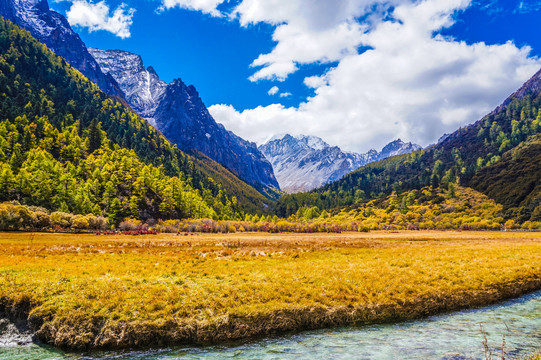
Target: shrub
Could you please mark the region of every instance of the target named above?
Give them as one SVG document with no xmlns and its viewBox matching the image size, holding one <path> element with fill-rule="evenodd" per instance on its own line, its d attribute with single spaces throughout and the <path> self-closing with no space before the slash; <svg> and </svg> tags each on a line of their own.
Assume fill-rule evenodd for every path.
<svg viewBox="0 0 541 360">
<path fill-rule="evenodd" d="M 143 223 L 139 220 L 131 218 L 127 218 L 119 224 L 118 228 L 122 231 L 133 231 L 138 229 L 142 224 Z"/>
<path fill-rule="evenodd" d="M 36 211 L 32 213 L 33 219 L 33 224 L 34 228 L 39 229 L 46 229 L 50 227 L 51 225 L 51 220 L 49 214 L 45 212 L 41 211 Z"/>
<path fill-rule="evenodd" d="M 507 221 L 506 221 L 504 226 L 506 230 L 511 230 L 516 228 L 515 223 L 515 221 L 513 220 L 509 220 Z"/>
<path fill-rule="evenodd" d="M 71 224 L 71 228 L 79 230 L 85 230 L 90 228 L 89 223 L 89 222 L 86 216 L 82 215 L 74 215 L 72 219 Z"/>
<path fill-rule="evenodd" d="M 89 225 L 89 228 L 95 230 L 103 230 L 107 229 L 108 225 L 108 219 L 102 216 L 96 216 L 92 214 L 87 214 L 86 217 L 88 221 Z"/>
<path fill-rule="evenodd" d="M 62 212 L 53 212 L 50 216 L 50 220 L 52 225 L 54 226 L 55 225 L 62 228 L 67 228 L 71 227 L 71 223 L 73 218 L 73 215 L 68 213 Z"/>
<path fill-rule="evenodd" d="M 14 204 L 8 203 L 0 204 L 0 230 L 20 230 L 28 228 L 33 226 L 33 220 L 32 213 L 25 207 L 21 205 Z"/>
</svg>

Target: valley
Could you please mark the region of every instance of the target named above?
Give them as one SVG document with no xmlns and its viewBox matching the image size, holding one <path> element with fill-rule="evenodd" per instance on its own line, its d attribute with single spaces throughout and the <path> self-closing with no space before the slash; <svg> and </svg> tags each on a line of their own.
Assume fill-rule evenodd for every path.
<svg viewBox="0 0 541 360">
<path fill-rule="evenodd" d="M 514 355 L 533 355 L 531 338 L 539 335 L 538 303 L 541 280 L 541 60 L 527 44 L 519 48 L 509 39 L 499 45 L 461 40 L 442 32 L 474 3 L 443 9 L 445 2 L 421 1 L 391 6 L 387 3 L 363 7 L 349 0 L 334 9 L 314 5 L 308 13 L 291 0 L 279 10 L 309 17 L 290 28 L 295 17 L 283 18 L 271 8 L 272 18 L 257 17 L 247 0 L 223 3 L 172 1 L 144 13 L 123 3 L 114 10 L 104 1 L 1 0 L 0 5 L 0 360 L 6 348 L 9 360 L 20 350 L 23 358 L 65 356 L 106 358 L 157 357 L 183 345 L 193 349 L 179 356 L 221 357 L 227 354 L 249 358 L 306 355 L 296 339 L 314 336 L 320 358 L 333 357 L 336 342 L 344 342 L 345 356 L 363 353 L 368 359 L 401 359 L 383 339 L 405 344 L 403 358 L 469 359 L 444 350 L 454 340 L 462 350 L 472 350 L 471 333 L 466 337 L 458 327 L 488 320 L 497 329 L 494 319 L 505 321 L 511 315 L 496 304 L 512 298 L 503 307 L 521 315 L 519 328 L 530 330 L 513 334 Z M 392 42 L 405 34 L 437 47 L 394 52 Z M 383 46 L 370 33 L 405 27 L 413 18 L 416 27 L 387 38 Z M 156 20 L 130 33 L 130 25 L 144 17 L 158 17 L 170 26 L 165 36 Z M 341 27 L 319 21 L 333 13 Z M 348 326 L 344 336 L 326 336 L 340 328 Z M 295 42 L 284 47 L 283 40 L 294 33 Z M 393 51 L 382 60 L 376 55 L 383 49 Z M 507 12 L 510 18 L 524 13 L 522 8 Z M 183 34 L 179 29 L 192 21 L 195 25 Z M 370 72 L 370 58 L 382 67 Z M 201 95 L 192 82 L 215 97 Z M 240 350 L 227 351 L 231 344 L 242 344 Z M 284 345 L 267 345 L 280 337 Z M 407 65 L 410 54 L 420 57 Z M 262 8 L 268 2 L 251 1 Z M 175 7 L 176 17 L 165 15 Z M 302 58 L 290 58 L 298 49 Z M 416 336 L 403 336 L 411 328 Z M 485 359 L 491 350 L 485 342 Z"/>
<path fill-rule="evenodd" d="M 1 305 L 3 312 L 11 318 L 25 320 L 41 341 L 59 347 L 82 350 L 213 343 L 335 326 L 369 324 L 414 319 L 438 313 L 491 304 L 541 288 L 541 240 L 537 233 L 517 232 L 384 232 L 321 234 L 227 234 L 184 236 L 169 234 L 142 236 L 2 233 L 0 237 Z"/>
</svg>

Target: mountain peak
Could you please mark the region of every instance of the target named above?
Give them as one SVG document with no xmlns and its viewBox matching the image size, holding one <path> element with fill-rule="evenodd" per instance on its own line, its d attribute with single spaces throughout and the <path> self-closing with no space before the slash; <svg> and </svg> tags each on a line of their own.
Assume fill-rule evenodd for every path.
<svg viewBox="0 0 541 360">
<path fill-rule="evenodd" d="M 399 138 L 384 146 L 379 156 L 379 160 L 389 157 L 406 153 L 409 153 L 421 149 L 422 147 L 418 145 L 410 143 L 406 143 Z"/>
<path fill-rule="evenodd" d="M 157 76 L 155 77 L 159 77 L 156 71 L 152 66 L 148 66 L 146 70 L 151 74 Z"/>
<path fill-rule="evenodd" d="M 88 48 L 89 53 L 96 59 L 101 66 L 102 70 L 107 73 L 111 73 L 113 71 L 118 71 L 121 69 L 140 72 L 146 71 L 143 64 L 143 61 L 140 55 L 126 51 L 117 49 L 104 50 L 93 48 Z"/>
<path fill-rule="evenodd" d="M 320 138 L 315 136 L 299 135 L 294 136 L 286 134 L 275 136 L 259 147 L 274 167 L 275 174 L 282 190 L 290 193 L 311 190 L 332 181 L 337 180 L 346 174 L 368 163 L 391 156 L 406 153 L 420 149 L 420 146 L 409 143 L 405 143 L 400 139 L 391 142 L 380 152 L 371 150 L 364 154 L 343 151 L 338 146 L 331 146 Z"/>
<path fill-rule="evenodd" d="M 160 79 L 152 67 L 145 68 L 141 56 L 127 51 L 115 49 L 111 50 L 102 50 L 89 47 L 89 51 L 99 64 L 102 70 L 116 80 L 125 93 L 126 100 L 135 111 L 155 126 L 155 122 L 153 115 L 161 98 L 163 97 L 167 84 Z"/>
<path fill-rule="evenodd" d="M 274 176 L 272 167 L 254 144 L 246 141 L 225 129 L 222 124 L 217 124 L 208 111 L 194 85 L 186 85 L 180 77 L 168 84 L 161 80 L 152 66 L 144 67 L 143 61 L 139 55 L 120 50 L 107 50 L 89 49 L 105 72 L 116 79 L 126 94 L 126 100 L 134 110 L 161 131 L 166 138 L 177 145 L 182 151 L 195 151 L 200 152 L 223 165 L 240 178 L 256 188 L 268 186 L 278 188 L 278 184 Z"/>
<path fill-rule="evenodd" d="M 322 150 L 331 146 L 328 144 L 320 138 L 315 136 L 299 135 L 294 138 L 305 144 L 312 149 L 318 150 Z"/>
<path fill-rule="evenodd" d="M 38 40 L 43 43 L 59 56 L 63 57 L 69 64 L 80 71 L 89 79 L 96 84 L 105 92 L 112 95 L 124 96 L 119 86 L 114 79 L 108 77 L 101 71 L 100 67 L 96 61 L 90 54 L 87 48 L 78 35 L 72 29 L 66 18 L 60 14 L 49 9 L 49 5 L 47 0 L 0 0 L 0 15 L 28 31 Z"/>
</svg>

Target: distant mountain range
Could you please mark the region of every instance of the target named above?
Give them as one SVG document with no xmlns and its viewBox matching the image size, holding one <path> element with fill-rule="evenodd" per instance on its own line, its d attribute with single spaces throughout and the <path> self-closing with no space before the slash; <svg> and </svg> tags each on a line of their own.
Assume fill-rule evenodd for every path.
<svg viewBox="0 0 541 360">
<path fill-rule="evenodd" d="M 541 133 L 541 69 L 518 90 L 487 115 L 475 123 L 444 136 L 434 145 L 408 155 L 397 156 L 375 162 L 360 168 L 331 183 L 305 194 L 295 194 L 282 197 L 274 207 L 278 216 L 288 216 L 303 208 L 316 206 L 320 209 L 336 209 L 353 206 L 364 201 L 381 198 L 386 195 L 407 193 L 424 187 L 450 189 L 456 184 L 472 188 L 488 196 L 503 206 L 502 218 L 514 219 L 520 223 L 541 221 Z"/>
<path fill-rule="evenodd" d="M 22 27 L 81 72 L 108 94 L 122 97 L 140 115 L 147 120 L 182 150 L 191 153 L 201 153 L 222 165 L 234 174 L 266 195 L 276 193 L 272 188 L 279 189 L 271 165 L 257 148 L 256 144 L 245 140 L 228 131 L 213 119 L 193 86 L 186 86 L 179 78 L 168 85 L 161 80 L 151 67 L 145 68 L 139 55 L 117 50 L 107 51 L 88 49 L 81 39 L 71 28 L 65 17 L 49 9 L 48 0 L 1 0 L 0 5 L 0 15 Z"/>
<path fill-rule="evenodd" d="M 301 135 L 293 136 L 287 134 L 273 138 L 259 147 L 273 166 L 277 178 L 281 188 L 285 192 L 292 193 L 311 190 L 330 182 L 340 179 L 346 174 L 362 166 L 391 156 L 405 154 L 421 149 L 419 145 L 404 142 L 399 139 L 388 144 L 379 152 L 375 150 L 371 150 L 363 154 L 343 151 L 338 146 L 331 146 L 318 137 Z"/>
</svg>

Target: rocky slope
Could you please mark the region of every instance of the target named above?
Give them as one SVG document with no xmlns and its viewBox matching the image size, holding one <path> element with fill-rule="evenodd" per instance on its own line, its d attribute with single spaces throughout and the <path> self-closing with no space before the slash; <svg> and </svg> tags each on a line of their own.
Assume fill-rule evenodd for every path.
<svg viewBox="0 0 541 360">
<path fill-rule="evenodd" d="M 122 91 L 113 77 L 104 74 L 95 59 L 91 56 L 82 40 L 71 28 L 66 18 L 60 14 L 49 9 L 48 0 L 0 0 L 0 15 L 18 25 L 31 33 L 31 35 L 44 44 L 58 55 L 63 57 L 69 64 L 80 71 L 89 79 L 96 84 L 105 92 L 111 95 L 123 96 Z"/>
<path fill-rule="evenodd" d="M 100 65 L 103 71 L 114 78 L 119 83 L 125 94 L 125 99 L 136 112 L 148 121 L 155 126 L 156 123 L 153 117 L 159 103 L 162 99 L 168 84 L 161 80 L 158 75 L 152 67 L 144 68 L 142 58 L 138 55 L 119 50 L 115 50 L 103 51 L 98 49 L 88 48 L 89 52 Z"/>
<path fill-rule="evenodd" d="M 331 146 L 318 137 L 301 135 L 294 137 L 288 134 L 283 136 L 276 137 L 259 147 L 273 166 L 277 178 L 282 190 L 289 193 L 311 190 L 325 184 L 339 179 L 348 173 L 366 164 L 396 155 L 408 153 L 420 149 L 420 146 L 410 143 L 405 143 L 399 139 L 388 144 L 379 152 L 372 150 L 364 154 L 358 154 L 350 152 L 346 152 L 335 146 Z"/>
<path fill-rule="evenodd" d="M 180 78 L 168 84 L 162 81 L 151 67 L 145 68 L 140 56 L 123 51 L 90 49 L 92 54 L 107 74 L 112 76 L 120 85 L 121 89 L 125 92 L 127 101 L 140 115 L 144 117 L 182 150 L 190 152 L 200 152 L 224 166 L 249 184 L 262 191 L 269 187 L 279 189 L 271 164 L 267 160 L 254 143 L 249 142 L 228 131 L 214 120 L 194 87 L 186 85 Z"/>
</svg>

